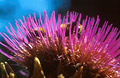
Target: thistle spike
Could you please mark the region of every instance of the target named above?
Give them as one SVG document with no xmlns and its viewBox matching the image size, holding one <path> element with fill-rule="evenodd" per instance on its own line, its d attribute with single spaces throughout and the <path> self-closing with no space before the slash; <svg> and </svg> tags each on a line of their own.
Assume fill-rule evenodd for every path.
<svg viewBox="0 0 120 78">
<path fill-rule="evenodd" d="M 14 73 L 10 73 L 9 78 L 15 78 L 15 74 Z"/>
<path fill-rule="evenodd" d="M 57 78 L 64 78 L 63 74 L 60 74 L 60 76 L 59 74 Z"/>
<path fill-rule="evenodd" d="M 14 72 L 10 65 L 6 62 L 4 63 L 7 70 L 9 72 L 12 74 L 14 74 Z"/>
<path fill-rule="evenodd" d="M 6 62 L 2 63 L 4 62 L 1 62 L 0 65 L 2 72 L 2 78 L 15 78 L 15 76 L 14 72 L 9 64 Z"/>
<path fill-rule="evenodd" d="M 0 65 L 2 73 L 2 78 L 9 78 L 9 76 L 6 70 L 5 65 L 2 61 L 0 64 Z"/>
<path fill-rule="evenodd" d="M 33 77 L 31 78 L 46 78 L 43 71 L 40 61 L 36 56 L 34 59 L 34 66 Z"/>
</svg>

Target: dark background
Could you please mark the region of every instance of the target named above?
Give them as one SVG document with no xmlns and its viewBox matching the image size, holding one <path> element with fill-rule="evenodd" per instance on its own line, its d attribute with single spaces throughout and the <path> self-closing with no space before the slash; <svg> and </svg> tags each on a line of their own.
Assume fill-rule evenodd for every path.
<svg viewBox="0 0 120 78">
<path fill-rule="evenodd" d="M 100 24 L 101 26 L 104 22 L 105 21 L 109 21 L 109 24 L 111 24 L 112 22 L 113 26 L 114 26 L 119 28 L 120 30 L 120 0 L 72 0 L 71 5 L 70 11 L 71 10 L 72 11 L 76 11 L 82 13 L 83 17 L 85 17 L 87 15 L 91 17 L 96 17 L 98 14 L 101 20 Z"/>
</svg>

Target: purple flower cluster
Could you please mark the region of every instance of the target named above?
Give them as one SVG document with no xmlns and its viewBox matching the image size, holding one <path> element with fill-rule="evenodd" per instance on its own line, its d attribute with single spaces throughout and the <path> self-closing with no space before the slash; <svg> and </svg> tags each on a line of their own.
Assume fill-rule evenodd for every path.
<svg viewBox="0 0 120 78">
<path fill-rule="evenodd" d="M 5 52 L 1 50 L 0 51 L 2 54 L 9 58 L 26 67 L 30 72 L 30 74 L 33 70 L 33 62 L 35 57 L 37 57 L 40 59 L 42 67 L 46 77 L 49 78 L 56 78 L 59 74 L 63 74 L 64 77 L 67 78 L 71 77 L 76 78 L 119 78 L 120 76 L 120 63 L 119 65 L 120 58 L 119 53 L 120 55 L 120 49 L 119 51 L 120 45 L 120 32 L 116 27 L 112 27 L 112 24 L 108 26 L 108 22 L 106 20 L 102 27 L 98 27 L 100 20 L 98 15 L 96 21 L 94 17 L 91 17 L 93 18 L 86 16 L 86 18 L 85 19 L 81 21 L 81 14 L 74 12 L 67 12 L 66 16 L 64 16 L 62 20 L 61 18 L 61 14 L 58 15 L 58 18 L 56 22 L 55 16 L 55 12 L 53 11 L 50 18 L 48 16 L 45 11 L 44 14 L 44 24 L 41 19 L 41 15 L 39 12 L 39 19 L 36 19 L 36 16 L 32 17 L 30 15 L 27 18 L 23 17 L 24 22 L 23 23 L 20 19 L 20 25 L 16 20 L 17 33 L 13 28 L 11 24 L 10 25 L 10 30 L 6 26 L 7 32 L 11 35 L 12 39 L 5 34 L 6 33 L 0 34 L 4 39 L 7 43 L 9 45 L 5 45 L 1 41 L 0 44 L 8 49 L 8 52 L 11 52 L 12 54 Z"/>
</svg>

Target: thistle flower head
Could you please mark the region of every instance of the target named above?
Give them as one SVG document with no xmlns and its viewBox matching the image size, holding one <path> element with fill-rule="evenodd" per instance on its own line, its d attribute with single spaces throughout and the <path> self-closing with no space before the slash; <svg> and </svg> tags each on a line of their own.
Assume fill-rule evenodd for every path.
<svg viewBox="0 0 120 78">
<path fill-rule="evenodd" d="M 41 70 L 44 75 L 42 78 L 46 77 L 47 78 L 77 78 L 120 78 L 120 63 L 119 65 L 120 58 L 119 54 L 120 52 L 119 47 L 120 49 L 120 40 L 119 36 L 120 32 L 116 27 L 112 27 L 112 24 L 108 26 L 108 22 L 106 20 L 102 27 L 98 27 L 100 20 L 98 15 L 97 19 L 86 16 L 86 18 L 85 19 L 81 21 L 81 14 L 74 12 L 67 12 L 66 16 L 64 16 L 62 20 L 60 13 L 58 16 L 57 23 L 55 17 L 55 12 L 53 11 L 51 15 L 50 20 L 47 15 L 45 11 L 44 14 L 44 24 L 41 18 L 40 12 L 39 15 L 39 19 L 36 19 L 36 17 L 34 13 L 34 17 L 29 16 L 28 18 L 23 17 L 24 22 L 23 23 L 20 19 L 20 24 L 16 21 L 17 32 L 16 33 L 12 26 L 10 23 L 10 27 L 11 31 L 6 27 L 9 34 L 11 35 L 12 39 L 8 37 L 5 33 L 1 34 L 1 35 L 8 44 L 9 45 L 6 45 L 1 42 L 0 43 L 2 45 L 8 49 L 8 51 L 12 53 L 12 54 L 7 53 L 2 51 L 2 49 L 0 52 L 9 58 L 24 66 L 28 69 L 30 73 L 30 78 L 31 76 L 34 78 L 34 71 L 37 70 L 34 66 L 38 66 L 42 68 Z M 35 60 L 40 60 L 40 64 L 38 61 L 36 64 Z"/>
</svg>

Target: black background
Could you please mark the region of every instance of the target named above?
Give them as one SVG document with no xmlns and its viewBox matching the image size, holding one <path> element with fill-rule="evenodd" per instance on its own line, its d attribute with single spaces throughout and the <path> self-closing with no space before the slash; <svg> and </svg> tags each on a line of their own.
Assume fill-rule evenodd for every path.
<svg viewBox="0 0 120 78">
<path fill-rule="evenodd" d="M 101 21 L 100 24 L 101 26 L 104 22 L 105 21 L 109 21 L 109 24 L 113 24 L 113 26 L 118 27 L 120 30 L 120 0 L 72 0 L 71 5 L 70 11 L 75 11 L 83 14 L 82 15 L 83 18 L 87 15 L 91 17 L 97 17 L 98 14 L 101 20 L 99 21 Z"/>
</svg>

